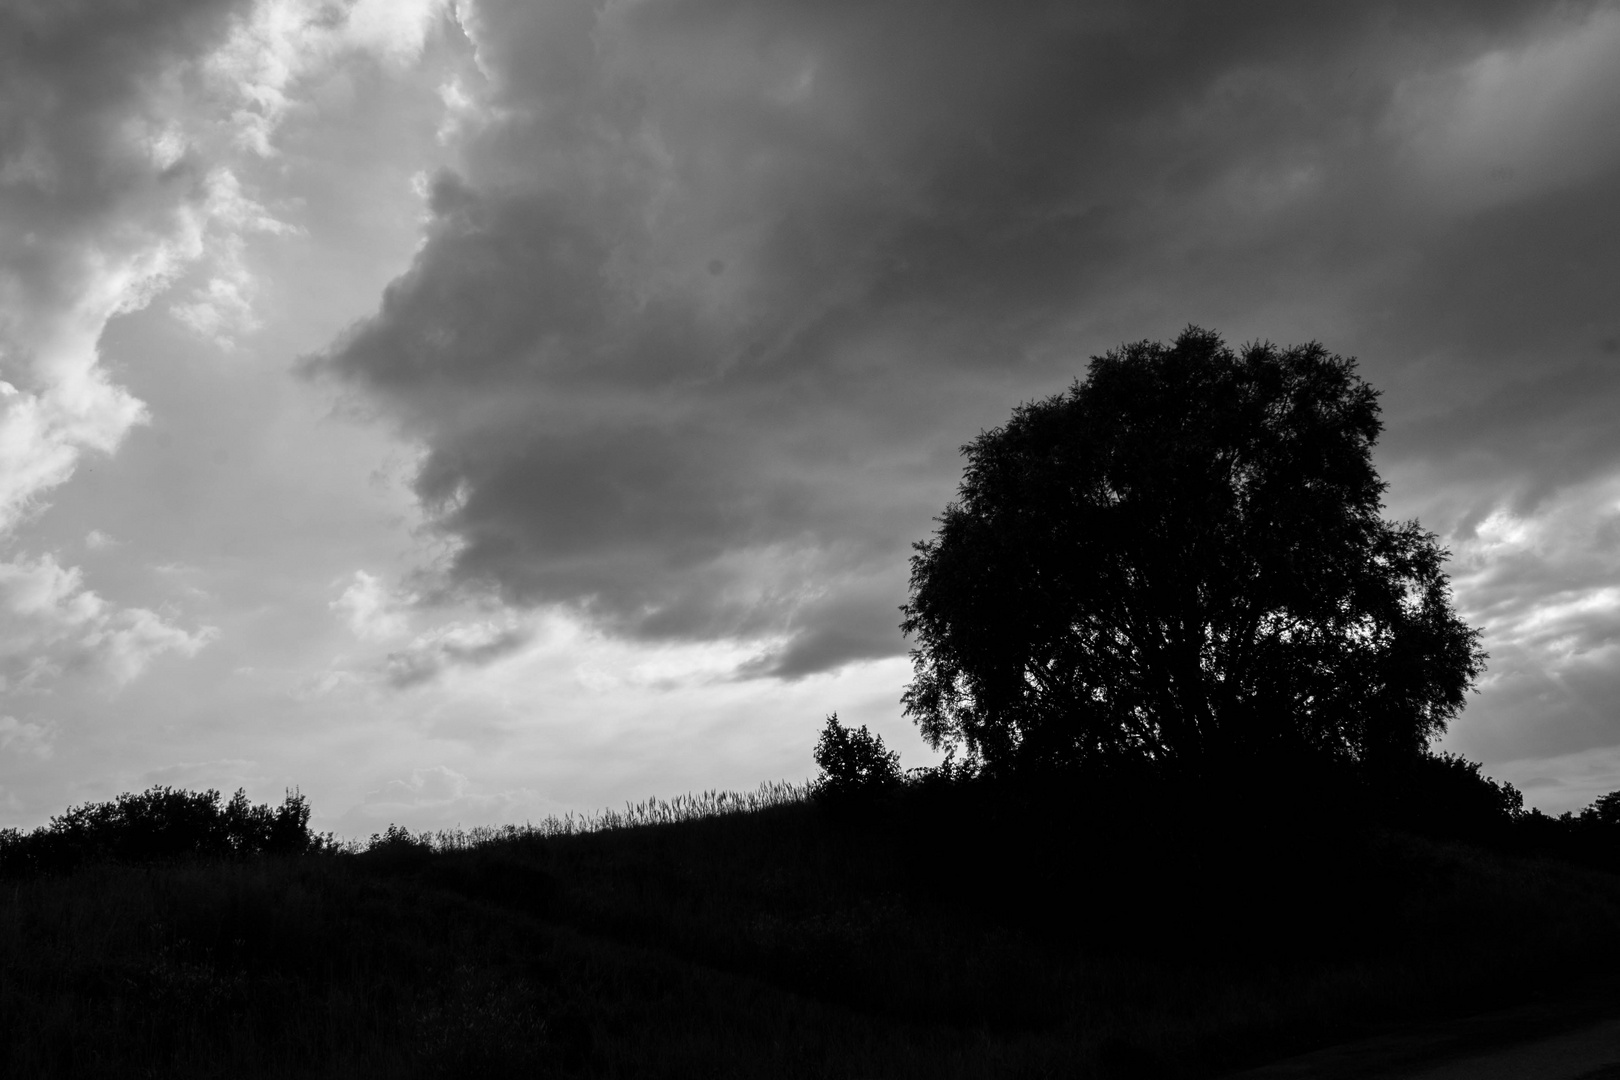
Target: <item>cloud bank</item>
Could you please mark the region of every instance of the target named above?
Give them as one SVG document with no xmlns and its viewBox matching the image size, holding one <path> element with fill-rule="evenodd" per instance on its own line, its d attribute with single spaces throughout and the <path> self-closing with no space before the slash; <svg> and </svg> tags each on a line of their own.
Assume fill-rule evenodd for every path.
<svg viewBox="0 0 1620 1080">
<path fill-rule="evenodd" d="M 1197 323 L 1241 339 L 1322 340 L 1387 392 L 1380 465 L 1393 481 L 1391 514 L 1421 516 L 1455 551 L 1459 603 L 1495 656 L 1483 699 L 1465 720 L 1473 750 L 1500 759 L 1616 743 L 1612 657 L 1620 605 L 1613 592 L 1620 374 L 1620 139 L 1620 9 L 1611 3 L 1247 4 L 746 3 L 723 0 L 533 4 L 480 0 L 457 7 L 485 79 L 447 87 L 444 131 L 460 162 L 427 182 L 423 245 L 371 314 L 305 366 L 342 384 L 422 450 L 414 491 L 450 554 L 420 594 L 493 596 L 517 609 L 559 606 L 624 639 L 750 646 L 738 676 L 793 678 L 903 651 L 895 607 L 905 599 L 907 545 L 926 536 L 959 476 L 958 446 L 1023 400 L 1061 390 L 1095 352 Z"/>
<path fill-rule="evenodd" d="M 443 6 L 438 1 L 321 3 L 306 0 L 158 0 L 142 4 L 12 3 L 0 7 L 0 608 L 7 616 L 0 642 L 0 688 L 41 690 L 60 674 L 99 672 L 126 683 L 163 652 L 193 656 L 215 632 L 180 628 L 173 613 L 116 605 L 86 585 L 81 571 L 27 550 L 27 528 L 88 455 L 113 455 L 133 429 L 151 419 L 146 405 L 116 381 L 101 353 L 101 337 L 111 319 L 145 307 L 189 275 L 197 279 L 167 305 L 177 320 L 224 348 L 259 325 L 252 306 L 257 284 L 243 259 L 246 237 L 294 231 L 265 208 L 238 178 L 245 159 L 275 155 L 272 135 L 290 108 L 300 80 L 343 57 L 361 53 L 398 65 L 416 55 Z"/>
<path fill-rule="evenodd" d="M 187 85 L 200 59 L 224 39 L 243 5 L 215 0 L 177 0 L 140 6 L 8 5 L 0 13 L 0 377 L 0 550 L 0 603 L 8 616 L 0 643 L 0 682 L 6 689 L 35 688 L 66 672 L 105 671 L 118 683 L 130 680 L 161 652 L 196 653 L 211 632 L 183 630 L 149 609 L 116 607 L 85 587 L 79 570 L 61 566 L 52 555 L 31 556 L 16 550 L 19 530 L 44 509 L 47 493 L 70 479 L 85 454 L 112 454 L 134 426 L 148 419 L 145 406 L 112 380 L 99 354 L 99 338 L 109 318 L 143 306 L 200 255 L 211 214 L 248 205 L 238 191 L 228 207 L 222 200 L 233 188 L 228 173 L 211 172 L 194 151 L 182 123 L 190 113 Z"/>
</svg>

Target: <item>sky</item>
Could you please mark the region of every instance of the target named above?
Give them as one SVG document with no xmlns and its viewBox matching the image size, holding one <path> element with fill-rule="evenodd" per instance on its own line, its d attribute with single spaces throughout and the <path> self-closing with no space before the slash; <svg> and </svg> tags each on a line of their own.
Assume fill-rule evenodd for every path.
<svg viewBox="0 0 1620 1080">
<path fill-rule="evenodd" d="M 1620 781 L 1620 3 L 1435 0 L 1328 5 L 1137 0 L 1016 4 L 927 0 L 0 0 L 0 824 L 36 825 L 65 807 L 159 784 L 311 798 L 317 827 L 362 837 L 387 825 L 467 827 L 814 774 L 811 751 L 826 714 L 873 728 L 913 766 L 934 762 L 898 702 L 911 671 L 899 623 L 911 551 L 957 488 L 964 442 L 1083 375 L 1089 356 L 1201 325 L 1236 343 L 1321 341 L 1382 391 L 1388 516 L 1418 519 L 1447 545 L 1458 612 L 1483 631 L 1489 671 L 1443 741 L 1550 812 L 1579 808 Z"/>
</svg>

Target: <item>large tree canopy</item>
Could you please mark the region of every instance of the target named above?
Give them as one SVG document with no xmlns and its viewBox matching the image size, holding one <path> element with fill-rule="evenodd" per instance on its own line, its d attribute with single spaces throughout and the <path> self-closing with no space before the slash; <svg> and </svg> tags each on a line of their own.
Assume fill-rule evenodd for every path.
<svg viewBox="0 0 1620 1080">
<path fill-rule="evenodd" d="M 1453 613 L 1442 548 L 1416 522 L 1392 523 L 1381 516 L 1384 485 L 1370 461 L 1381 428 L 1377 392 L 1355 374 L 1355 364 L 1313 343 L 1284 349 L 1258 343 L 1234 352 L 1214 333 L 1189 326 L 1171 345 L 1141 341 L 1093 359 L 1085 380 L 1056 396 L 1019 407 L 1005 426 L 984 433 L 963 448 L 968 460 L 958 499 L 944 510 L 934 539 L 917 545 L 902 629 L 916 641 L 905 707 L 933 746 L 963 744 L 992 768 L 1026 761 L 1060 765 L 1128 758 L 1188 766 L 1265 747 L 1358 761 L 1420 753 L 1459 711 L 1484 662 L 1478 634 Z"/>
</svg>

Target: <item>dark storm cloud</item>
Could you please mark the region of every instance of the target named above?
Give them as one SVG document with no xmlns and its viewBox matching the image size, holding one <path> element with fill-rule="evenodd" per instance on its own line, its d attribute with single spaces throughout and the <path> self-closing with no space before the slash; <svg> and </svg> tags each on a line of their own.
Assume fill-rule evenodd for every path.
<svg viewBox="0 0 1620 1080">
<path fill-rule="evenodd" d="M 1468 316 L 1512 322 L 1493 274 L 1524 273 L 1540 296 L 1558 292 L 1560 343 L 1599 331 L 1601 287 L 1583 288 L 1537 229 L 1609 228 L 1613 171 L 1601 156 L 1583 173 L 1455 198 L 1447 169 L 1470 171 L 1474 143 L 1438 140 L 1475 85 L 1468 63 L 1579 25 L 1590 10 L 1530 3 L 1248 4 L 741 3 L 737 2 L 474 4 L 465 16 L 490 82 L 485 124 L 464 146 L 464 167 L 434 181 L 425 245 L 373 315 L 310 364 L 360 388 L 426 448 L 416 488 L 436 527 L 456 544 L 451 583 L 493 588 L 514 604 L 568 603 L 624 634 L 670 639 L 749 638 L 780 643 L 743 671 L 789 678 L 904 649 L 895 608 L 904 599 L 908 543 L 926 535 L 960 472 L 956 448 L 1018 401 L 1062 389 L 1091 352 L 1198 321 L 1238 337 L 1321 338 L 1336 351 L 1361 354 L 1375 379 L 1422 360 L 1438 375 L 1409 377 L 1423 405 L 1394 411 L 1396 453 L 1464 459 L 1487 445 L 1467 410 L 1490 410 L 1493 387 L 1543 377 L 1525 369 L 1536 335 L 1492 331 Z M 1522 485 L 1555 482 L 1564 465 L 1525 457 Z M 1615 463 L 1612 441 L 1597 437 L 1581 450 L 1595 471 Z M 1560 398 L 1551 381 L 1547 419 L 1557 424 L 1590 403 Z M 1584 233 L 1582 243 L 1612 284 L 1612 248 Z M 1568 370 L 1596 361 L 1589 348 L 1557 355 Z M 1543 429 L 1528 421 L 1517 445 L 1531 447 Z M 1513 253 L 1520 271 L 1483 265 Z"/>
<path fill-rule="evenodd" d="M 1620 331 L 1620 309 L 1613 301 L 1620 274 L 1620 188 L 1612 172 L 1582 184 L 1469 216 L 1465 227 L 1448 228 L 1427 247 L 1407 284 L 1400 345 L 1411 354 L 1445 357 L 1444 381 L 1437 379 L 1430 398 L 1405 401 L 1384 445 L 1390 454 L 1451 462 L 1453 476 L 1512 482 L 1517 509 L 1526 513 L 1553 491 L 1613 468 L 1620 440 L 1610 419 L 1620 396 L 1620 360 L 1612 345 Z"/>
</svg>

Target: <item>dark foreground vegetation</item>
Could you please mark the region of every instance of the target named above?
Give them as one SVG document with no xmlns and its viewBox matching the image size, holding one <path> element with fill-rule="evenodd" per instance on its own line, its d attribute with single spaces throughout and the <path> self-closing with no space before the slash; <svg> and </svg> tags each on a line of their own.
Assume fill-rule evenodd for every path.
<svg viewBox="0 0 1620 1080">
<path fill-rule="evenodd" d="M 1124 1077 L 1213 1075 L 1414 1019 L 1437 1019 L 1546 995 L 1620 961 L 1620 798 L 1559 819 L 1521 810 L 1517 794 L 1458 758 L 1431 758 L 1380 790 L 1338 775 L 1235 775 L 1219 786 L 1115 775 L 1086 783 L 990 780 L 953 768 L 900 775 L 877 741 L 829 724 L 820 789 L 778 787 L 751 797 L 652 803 L 590 821 L 428 836 L 398 828 L 348 846 L 308 832 L 308 806 L 295 794 L 279 809 L 164 789 L 70 812 L 34 833 L 0 832 L 0 1073 L 7 1076 L 454 1077 L 469 1076 Z"/>
</svg>

